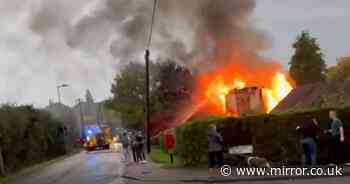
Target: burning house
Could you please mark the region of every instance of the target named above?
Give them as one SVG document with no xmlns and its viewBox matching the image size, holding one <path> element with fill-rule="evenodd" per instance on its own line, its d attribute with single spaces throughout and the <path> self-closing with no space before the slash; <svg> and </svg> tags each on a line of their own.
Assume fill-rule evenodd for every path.
<svg viewBox="0 0 350 184">
<path fill-rule="evenodd" d="M 202 89 L 205 93 L 200 100 L 204 100 L 211 104 L 212 108 L 216 110 L 215 112 L 220 111 L 219 115 L 233 115 L 238 116 L 247 112 L 268 113 L 277 106 L 280 101 L 286 97 L 293 88 L 286 75 L 277 71 L 265 70 L 259 72 L 251 72 L 249 69 L 235 65 L 235 67 L 222 67 L 218 72 L 211 74 L 213 75 L 203 77 Z M 231 73 L 231 71 L 235 71 L 240 76 Z M 256 87 L 258 86 L 264 86 L 262 87 Z"/>
<path fill-rule="evenodd" d="M 226 113 L 233 115 L 238 116 L 245 113 L 252 112 L 263 113 L 265 110 L 264 111 L 263 93 L 262 88 L 256 87 L 247 87 L 249 88 L 238 89 L 234 89 L 230 91 L 228 95 L 226 95 Z"/>
<path fill-rule="evenodd" d="M 185 103 L 167 112 L 161 112 L 152 116 L 152 129 L 156 131 L 169 128 L 199 117 L 206 117 L 211 115 L 220 116 L 240 115 L 250 111 L 268 113 L 277 106 L 279 102 L 285 98 L 293 88 L 293 83 L 285 72 L 283 66 L 277 61 L 272 58 L 267 58 L 260 54 L 272 45 L 270 37 L 254 25 L 251 16 L 256 4 L 255 0 L 234 1 L 220 0 L 203 0 L 199 1 L 186 1 L 186 3 L 177 3 L 173 1 L 162 1 L 159 5 L 159 10 L 162 17 L 158 19 L 153 31 L 156 36 L 152 42 L 152 46 L 160 58 L 172 58 L 191 70 L 194 77 L 192 85 L 193 89 Z M 123 40 L 113 40 L 110 48 L 112 55 L 120 57 L 120 61 L 129 60 L 133 56 L 139 57 L 140 53 L 144 51 L 144 30 L 141 25 L 148 25 L 149 21 L 143 18 L 148 16 L 138 9 L 145 9 L 150 6 L 146 0 L 144 5 L 129 11 L 119 11 L 119 8 L 115 12 L 102 15 L 111 15 L 122 12 L 131 15 L 124 15 L 129 19 L 121 21 L 122 36 Z M 120 6 L 118 1 L 110 1 L 116 6 L 107 6 L 108 8 L 121 7 L 125 7 L 124 3 L 129 4 L 125 0 Z M 186 26 L 186 31 L 176 31 L 178 26 Z M 174 80 L 174 84 L 182 82 Z M 186 34 L 188 29 L 192 34 Z"/>
</svg>

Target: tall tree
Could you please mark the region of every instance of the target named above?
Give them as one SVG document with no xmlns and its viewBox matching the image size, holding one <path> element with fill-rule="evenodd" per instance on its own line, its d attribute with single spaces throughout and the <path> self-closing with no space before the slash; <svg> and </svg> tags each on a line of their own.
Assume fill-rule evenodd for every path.
<svg viewBox="0 0 350 184">
<path fill-rule="evenodd" d="M 155 90 L 156 95 L 162 103 L 162 110 L 174 110 L 172 109 L 185 100 L 189 100 L 193 85 L 193 77 L 190 71 L 186 67 L 179 65 L 174 61 L 168 60 L 167 62 L 160 64 L 159 72 L 156 78 L 158 82 L 157 85 L 156 92 Z"/>
<path fill-rule="evenodd" d="M 115 77 L 114 82 L 112 86 L 111 92 L 113 93 L 113 108 L 121 114 L 122 124 L 129 127 L 135 127 L 142 120 L 144 112 L 143 107 L 144 102 L 143 101 L 145 89 L 145 85 L 144 68 L 142 64 L 136 63 L 130 63 L 123 68 L 119 74 Z"/>
<path fill-rule="evenodd" d="M 115 78 L 111 91 L 114 97 L 106 104 L 111 108 L 118 112 L 121 116 L 122 124 L 127 127 L 131 127 L 135 128 L 140 127 L 145 117 L 144 111 L 145 93 L 145 66 L 142 64 L 133 62 L 126 65 Z M 156 63 L 150 63 L 150 95 L 151 101 L 150 112 L 152 113 L 161 112 L 173 109 L 175 108 L 178 102 L 184 101 L 189 99 L 193 79 L 192 75 L 188 69 L 175 63 L 174 61 L 162 62 L 160 61 Z"/>
<path fill-rule="evenodd" d="M 132 62 L 125 66 L 115 78 L 111 90 L 113 97 L 108 106 L 120 113 L 123 125 L 127 127 L 138 128 L 144 120 L 144 114 L 145 84 L 145 67 L 143 64 Z M 152 92 L 155 88 L 155 81 L 154 77 L 156 72 L 154 67 L 158 66 L 150 62 L 150 79 L 151 99 L 152 97 Z M 152 98 L 151 111 L 154 111 L 154 101 Z"/>
<path fill-rule="evenodd" d="M 298 37 L 296 41 L 293 45 L 295 52 L 291 59 L 289 64 L 290 66 L 289 71 L 291 76 L 295 81 L 297 85 L 302 85 L 316 82 L 321 81 L 325 79 L 326 65 L 322 55 L 321 50 L 317 41 L 316 38 L 311 37 L 310 32 L 303 31 Z"/>
</svg>

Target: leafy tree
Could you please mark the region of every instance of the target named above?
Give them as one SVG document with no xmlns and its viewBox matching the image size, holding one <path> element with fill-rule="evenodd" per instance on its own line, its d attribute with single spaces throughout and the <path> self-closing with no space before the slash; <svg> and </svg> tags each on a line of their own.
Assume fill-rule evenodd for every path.
<svg viewBox="0 0 350 184">
<path fill-rule="evenodd" d="M 121 114 L 122 124 L 127 127 L 139 128 L 145 117 L 144 107 L 145 97 L 145 66 L 139 63 L 131 62 L 125 66 L 115 78 L 111 91 L 114 97 L 107 104 L 108 106 Z M 169 61 L 164 63 L 159 61 L 159 62 L 150 64 L 150 94 L 151 102 L 150 111 L 152 114 L 158 112 L 166 111 L 175 107 L 179 101 L 190 98 L 189 97 L 193 79 L 190 71 L 186 68 L 177 64 L 173 61 Z"/>
<path fill-rule="evenodd" d="M 170 110 L 174 109 L 177 105 L 185 100 L 189 100 L 193 85 L 193 77 L 191 73 L 188 69 L 183 66 L 179 65 L 173 61 L 169 60 L 168 61 L 160 65 L 158 76 L 156 77 L 158 82 L 157 84 L 157 88 L 155 93 L 159 99 L 160 102 L 162 102 L 162 110 Z"/>
<path fill-rule="evenodd" d="M 335 80 L 335 81 L 349 78 L 350 74 L 350 57 L 343 57 L 345 58 L 340 58 L 336 66 L 331 67 L 328 69 L 327 76 L 330 80 Z"/>
<path fill-rule="evenodd" d="M 111 91 L 113 95 L 113 99 L 110 101 L 109 106 L 115 110 L 120 113 L 123 126 L 135 128 L 139 127 L 144 118 L 144 111 L 145 85 L 145 67 L 143 64 L 132 62 L 127 64 L 115 78 L 112 87 Z M 154 82 L 150 82 L 150 88 L 154 90 Z M 150 64 L 151 71 L 154 70 L 154 64 Z M 149 78 L 152 79 L 153 75 Z M 150 72 L 151 74 L 154 72 Z"/>
<path fill-rule="evenodd" d="M 13 171 L 22 167 L 54 157 L 65 153 L 64 134 L 58 130 L 63 129 L 63 124 L 53 119 L 48 112 L 36 109 L 31 106 L 21 106 L 5 105 L 0 107 L 0 143 L 5 169 L 7 171 Z"/>
<path fill-rule="evenodd" d="M 289 71 L 291 76 L 295 81 L 297 85 L 302 85 L 316 82 L 321 81 L 325 79 L 326 65 L 318 43 L 317 42 L 316 38 L 311 37 L 310 33 L 303 31 L 299 37 L 298 35 L 297 41 L 293 45 L 295 52 L 291 59 L 290 64 L 289 62 L 290 67 Z"/>
</svg>

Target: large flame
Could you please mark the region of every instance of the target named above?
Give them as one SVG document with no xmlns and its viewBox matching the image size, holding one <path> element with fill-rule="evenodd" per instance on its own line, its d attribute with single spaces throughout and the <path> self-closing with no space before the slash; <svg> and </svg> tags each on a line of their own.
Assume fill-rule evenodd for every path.
<svg viewBox="0 0 350 184">
<path fill-rule="evenodd" d="M 210 102 L 220 107 L 224 113 L 226 110 L 226 97 L 232 89 L 241 89 L 246 87 L 246 82 L 241 79 L 237 78 L 230 83 L 226 82 L 223 76 L 219 74 L 208 86 L 206 92 L 206 96 Z M 290 84 L 283 73 L 276 72 L 272 79 L 272 87 L 270 88 L 263 87 L 262 90 L 264 103 L 266 112 L 270 112 L 281 100 L 287 96 L 289 92 L 293 89 L 291 84 Z"/>
<path fill-rule="evenodd" d="M 210 83 L 206 91 L 206 97 L 207 95 L 209 101 L 216 105 L 221 107 L 224 113 L 226 110 L 226 97 L 232 89 L 241 89 L 245 87 L 245 82 L 239 79 L 236 79 L 230 84 L 225 83 L 223 76 L 219 75 Z"/>
<path fill-rule="evenodd" d="M 223 64 L 219 64 L 213 69 L 205 73 L 198 76 L 198 81 L 197 92 L 195 93 L 195 97 L 199 97 L 197 102 L 204 101 L 211 103 L 209 111 L 215 113 L 226 113 L 226 96 L 234 89 L 241 89 L 247 87 L 258 87 L 262 89 L 262 96 L 265 112 L 268 113 L 277 106 L 279 102 L 285 98 L 293 88 L 292 83 L 286 74 L 283 74 L 281 65 L 275 62 L 240 52 L 239 50 L 223 57 L 218 57 L 217 61 L 218 63 L 223 62 Z"/>
<path fill-rule="evenodd" d="M 279 102 L 285 98 L 293 88 L 292 89 L 292 85 L 289 83 L 284 74 L 277 72 L 273 78 L 272 83 L 272 88 L 264 88 L 263 90 L 263 94 L 265 105 L 266 112 L 269 112 L 274 109 L 273 108 L 277 106 Z"/>
</svg>

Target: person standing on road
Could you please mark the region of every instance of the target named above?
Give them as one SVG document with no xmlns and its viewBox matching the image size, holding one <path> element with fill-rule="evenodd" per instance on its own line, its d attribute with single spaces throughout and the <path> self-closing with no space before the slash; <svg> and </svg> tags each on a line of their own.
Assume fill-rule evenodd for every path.
<svg viewBox="0 0 350 184">
<path fill-rule="evenodd" d="M 124 162 L 128 162 L 130 158 L 128 157 L 130 157 L 129 150 L 129 138 L 127 132 L 123 132 L 122 136 L 121 137 L 121 142 L 123 149 L 123 160 Z"/>
<path fill-rule="evenodd" d="M 330 129 L 326 130 L 325 133 L 330 133 L 331 137 L 331 149 L 329 153 L 329 156 L 331 161 L 330 165 L 336 165 L 343 164 L 345 160 L 344 158 L 345 156 L 344 144 L 345 140 L 344 130 L 342 121 L 337 117 L 337 113 L 334 109 L 329 112 L 329 116 L 331 120 L 331 122 Z"/>
<path fill-rule="evenodd" d="M 223 146 L 224 144 L 222 136 L 217 132 L 216 126 L 215 124 L 211 124 L 209 127 L 208 134 L 208 149 L 209 171 L 212 172 L 215 167 L 219 167 L 222 166 L 223 162 Z"/>
<path fill-rule="evenodd" d="M 145 140 L 144 137 L 141 132 L 139 132 L 136 137 L 136 150 L 137 160 L 141 163 L 146 163 L 146 159 L 144 149 Z"/>
<path fill-rule="evenodd" d="M 136 137 L 136 133 L 133 133 L 131 139 L 131 146 L 133 159 L 136 164 L 138 162 L 137 155 L 137 144 Z"/>
<path fill-rule="evenodd" d="M 304 162 L 305 166 L 310 167 L 315 166 L 317 163 L 317 150 L 316 137 L 317 133 L 318 123 L 316 119 L 312 117 L 307 115 L 305 119 L 303 121 L 301 125 L 296 127 L 296 130 L 301 133 L 302 139 L 301 138 L 301 143 L 303 148 L 304 156 Z"/>
</svg>

